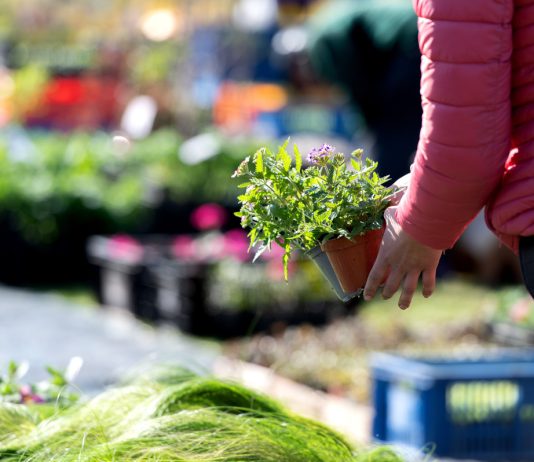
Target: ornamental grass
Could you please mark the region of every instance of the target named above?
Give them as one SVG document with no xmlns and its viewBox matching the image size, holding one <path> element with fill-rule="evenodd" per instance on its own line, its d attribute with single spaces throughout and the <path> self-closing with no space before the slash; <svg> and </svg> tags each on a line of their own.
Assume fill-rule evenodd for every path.
<svg viewBox="0 0 534 462">
<path fill-rule="evenodd" d="M 0 462 L 122 462 L 133 461 L 176 462 L 239 462 L 243 461 L 292 462 L 402 462 L 392 449 L 384 447 L 356 450 L 340 436 L 322 424 L 298 416 L 286 410 L 278 403 L 237 384 L 194 375 L 182 370 L 166 371 L 151 377 L 142 376 L 132 382 L 108 390 L 86 402 L 53 412 L 39 412 L 37 408 L 20 404 L 0 403 Z"/>
</svg>

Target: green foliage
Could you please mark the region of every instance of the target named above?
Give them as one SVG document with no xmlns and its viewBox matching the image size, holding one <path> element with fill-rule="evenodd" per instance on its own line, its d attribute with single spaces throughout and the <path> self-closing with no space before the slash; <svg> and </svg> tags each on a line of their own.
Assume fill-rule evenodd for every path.
<svg viewBox="0 0 534 462">
<path fill-rule="evenodd" d="M 71 406 L 78 401 L 79 395 L 71 390 L 71 386 L 67 371 L 61 371 L 49 366 L 46 369 L 49 375 L 49 379 L 33 384 L 25 383 L 21 382 L 28 369 L 27 363 L 19 364 L 13 361 L 10 361 L 4 374 L 0 376 L 0 403 L 6 403 L 25 404 L 29 406 L 33 404 L 43 404 L 43 413 L 48 414 L 58 408 L 66 408 Z M 53 407 L 44 409 L 44 403 L 51 403 Z M 70 362 L 74 365 L 75 360 Z"/>
<path fill-rule="evenodd" d="M 7 217 L 28 241 L 46 244 L 56 239 L 63 233 L 77 226 L 89 230 L 91 234 L 121 232 L 133 232 L 151 212 L 162 192 L 166 192 L 177 203 L 212 201 L 222 203 L 233 203 L 238 192 L 236 185 L 227 180 L 238 161 L 251 148 L 252 142 L 232 142 L 222 139 L 219 153 L 211 158 L 194 165 L 184 164 L 178 155 L 182 140 L 175 130 L 161 129 L 142 140 L 135 141 L 125 153 L 115 146 L 110 135 L 102 132 L 65 134 L 45 132 L 28 132 L 6 129 L 0 135 L 0 217 Z"/>
<path fill-rule="evenodd" d="M 257 149 L 258 143 L 253 140 L 233 140 L 224 138 L 219 140 L 220 145 L 218 154 L 201 162 L 193 164 L 186 164 L 180 161 L 176 168 L 169 172 L 165 183 L 172 199 L 178 202 L 189 200 L 196 202 L 214 202 L 230 204 L 235 204 L 238 191 L 236 182 L 228 181 L 237 163 L 246 156 L 248 152 Z"/>
<path fill-rule="evenodd" d="M 168 76 L 171 75 L 173 65 L 175 65 L 183 51 L 178 47 L 176 43 L 171 43 L 163 42 L 144 46 L 136 49 L 131 56 L 132 80 L 139 85 L 155 84 L 166 81 Z"/>
<path fill-rule="evenodd" d="M 109 462 L 113 461 L 206 462 L 244 462 L 248 461 L 281 462 L 401 462 L 390 450 L 355 451 L 344 439 L 323 425 L 290 413 L 271 400 L 242 386 L 207 377 L 198 377 L 180 370 L 176 374 L 157 372 L 156 377 L 165 378 L 161 381 L 154 377 L 141 376 L 137 382 L 108 390 L 82 405 L 41 420 L 21 406 L 0 404 L 0 435 L 13 435 L 7 438 L 0 437 L 0 460 L 13 462 Z"/>
<path fill-rule="evenodd" d="M 279 413 L 283 410 L 278 404 L 265 397 L 254 395 L 248 390 L 234 383 L 226 383 L 203 377 L 191 379 L 183 383 L 167 389 L 162 392 L 156 411 L 156 415 L 161 416 L 170 414 L 185 410 L 191 410 L 215 407 L 219 410 L 230 413 L 242 413 L 262 415 L 266 413 Z"/>
<path fill-rule="evenodd" d="M 28 406 L 24 406 L 19 404 L 8 403 L 0 403 L 0 447 L 8 444 L 18 437 L 29 433 L 34 430 L 38 422 L 38 419 Z M 0 449 L 0 455 L 3 453 Z"/>
<path fill-rule="evenodd" d="M 274 153 L 266 148 L 262 148 L 242 162 L 234 173 L 234 177 L 243 177 L 246 181 L 239 186 L 246 191 L 238 197 L 241 207 L 237 213 L 244 228 L 250 228 L 251 246 L 258 246 L 257 256 L 276 243 L 285 250 L 283 260 L 287 271 L 287 262 L 292 252 L 296 249 L 307 251 L 328 239 L 340 237 L 352 237 L 383 227 L 383 212 L 388 205 L 391 191 L 385 184 L 389 179 L 376 174 L 377 163 L 368 158 L 362 159 L 362 150 L 356 151 L 349 156 L 350 168 L 344 155 L 340 153 L 333 154 L 333 148 L 325 145 L 309 155 L 310 166 L 302 170 L 302 161 L 298 148 L 294 149 L 296 159 L 294 167 L 286 150 L 287 142 Z"/>
<path fill-rule="evenodd" d="M 9 134 L 5 138 L 6 143 L 0 146 L 0 168 L 4 173 L 0 182 L 0 213 L 8 215 L 28 240 L 38 242 L 48 242 L 56 238 L 62 228 L 68 228 L 74 222 L 91 223 L 94 227 L 106 230 L 114 225 L 127 228 L 134 218 L 140 215 L 144 207 L 142 203 L 147 177 L 139 172 L 139 162 L 135 157 L 121 158 L 113 149 L 110 137 L 102 133 L 92 134 L 77 133 L 72 136 L 34 132 L 28 140 L 28 151 L 21 160 L 14 157 L 8 142 Z"/>
</svg>

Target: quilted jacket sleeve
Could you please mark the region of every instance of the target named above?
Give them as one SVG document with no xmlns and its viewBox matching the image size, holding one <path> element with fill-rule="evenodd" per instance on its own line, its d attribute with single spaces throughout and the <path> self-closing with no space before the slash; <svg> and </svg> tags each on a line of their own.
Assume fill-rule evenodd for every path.
<svg viewBox="0 0 534 462">
<path fill-rule="evenodd" d="M 405 231 L 420 242 L 436 249 L 444 249 L 452 247 L 467 225 L 485 204 L 499 183 L 510 148 L 510 103 L 513 0 L 413 0 L 418 19 L 419 42 L 421 53 L 421 92 L 423 111 L 422 129 L 412 172 L 412 179 L 408 190 L 397 210 L 397 219 Z"/>
</svg>

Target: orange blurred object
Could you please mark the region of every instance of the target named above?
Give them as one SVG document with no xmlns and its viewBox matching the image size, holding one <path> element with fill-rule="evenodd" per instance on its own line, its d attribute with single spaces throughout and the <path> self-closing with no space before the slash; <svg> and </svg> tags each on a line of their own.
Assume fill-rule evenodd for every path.
<svg viewBox="0 0 534 462">
<path fill-rule="evenodd" d="M 216 125 L 231 129 L 241 130 L 249 128 L 251 123 L 254 121 L 258 113 L 265 112 L 275 112 L 280 110 L 285 107 L 288 101 L 288 96 L 286 90 L 282 87 L 278 85 L 265 83 L 248 83 L 226 82 L 220 86 L 213 110 L 213 117 Z"/>
</svg>

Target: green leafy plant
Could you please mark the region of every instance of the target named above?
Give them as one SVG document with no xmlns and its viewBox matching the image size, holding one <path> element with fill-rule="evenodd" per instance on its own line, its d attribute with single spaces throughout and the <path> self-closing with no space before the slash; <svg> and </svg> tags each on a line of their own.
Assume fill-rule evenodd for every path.
<svg viewBox="0 0 534 462">
<path fill-rule="evenodd" d="M 74 357 L 70 362 L 65 371 L 61 371 L 50 366 L 46 368 L 49 375 L 49 379 L 34 383 L 25 383 L 21 381 L 29 369 L 28 363 L 18 363 L 10 361 L 4 374 L 0 375 L 0 403 L 7 403 L 33 405 L 40 405 L 48 403 L 52 404 L 61 408 L 69 407 L 78 401 L 79 394 L 71 390 L 71 384 L 72 380 L 81 368 L 82 362 L 81 358 Z"/>
<path fill-rule="evenodd" d="M 385 184 L 389 178 L 379 176 L 376 171 L 378 163 L 368 158 L 363 159 L 363 150 L 354 151 L 348 158 L 342 153 L 335 153 L 333 147 L 325 144 L 309 153 L 305 168 L 298 147 L 294 145 L 294 162 L 286 149 L 287 142 L 275 153 L 264 147 L 260 149 L 251 157 L 247 157 L 239 166 L 233 176 L 247 179 L 239 186 L 246 191 L 238 197 L 241 209 L 235 214 L 240 217 L 242 226 L 250 229 L 249 235 L 252 246 L 257 246 L 256 258 L 275 242 L 284 249 L 283 259 L 287 275 L 287 264 L 292 252 L 297 249 L 307 251 L 327 240 L 340 237 L 352 238 L 383 226 L 383 212 L 388 205 L 392 192 Z"/>
</svg>

